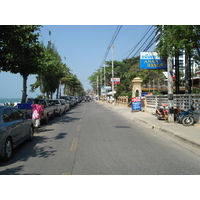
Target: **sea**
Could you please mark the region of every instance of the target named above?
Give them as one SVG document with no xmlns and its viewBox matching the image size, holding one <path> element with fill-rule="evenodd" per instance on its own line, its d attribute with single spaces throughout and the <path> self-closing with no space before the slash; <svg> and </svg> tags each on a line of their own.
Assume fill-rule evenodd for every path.
<svg viewBox="0 0 200 200">
<path fill-rule="evenodd" d="M 0 104 L 2 104 L 9 103 L 7 104 L 14 103 L 20 103 L 21 102 L 21 98 L 0 98 Z"/>
</svg>

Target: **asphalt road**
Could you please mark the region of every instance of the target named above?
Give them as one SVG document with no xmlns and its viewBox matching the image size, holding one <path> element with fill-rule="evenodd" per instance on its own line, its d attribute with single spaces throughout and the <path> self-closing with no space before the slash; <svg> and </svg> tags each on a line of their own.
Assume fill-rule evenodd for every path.
<svg viewBox="0 0 200 200">
<path fill-rule="evenodd" d="M 6 162 L 0 162 L 0 174 L 13 175 L 31 174 L 36 175 L 161 175 L 200 174 L 200 156 L 169 140 L 154 133 L 155 132 L 125 118 L 115 111 L 95 102 L 82 102 L 64 115 L 49 122 L 49 124 L 41 127 L 41 132 L 35 135 L 34 140 L 30 142 L 26 142 L 16 149 L 10 161 Z"/>
</svg>

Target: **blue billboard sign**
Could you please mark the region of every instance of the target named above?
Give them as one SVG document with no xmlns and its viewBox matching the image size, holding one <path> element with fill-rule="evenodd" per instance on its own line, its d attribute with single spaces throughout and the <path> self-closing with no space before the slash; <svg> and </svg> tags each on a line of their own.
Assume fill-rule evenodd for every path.
<svg viewBox="0 0 200 200">
<path fill-rule="evenodd" d="M 132 97 L 132 111 L 137 110 L 141 110 L 141 98 L 139 97 Z"/>
<path fill-rule="evenodd" d="M 167 63 L 164 61 L 165 60 L 159 57 L 157 52 L 140 52 L 140 69 L 167 69 Z"/>
</svg>

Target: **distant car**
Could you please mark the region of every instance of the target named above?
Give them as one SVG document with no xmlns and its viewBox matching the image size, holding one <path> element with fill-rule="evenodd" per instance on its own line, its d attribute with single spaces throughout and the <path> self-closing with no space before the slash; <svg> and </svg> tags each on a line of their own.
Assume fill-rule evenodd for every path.
<svg viewBox="0 0 200 200">
<path fill-rule="evenodd" d="M 89 101 L 88 102 L 91 100 L 89 96 L 85 96 L 85 101 Z"/>
<path fill-rule="evenodd" d="M 60 99 L 65 99 L 66 102 L 69 103 L 69 107 L 70 109 L 75 105 L 74 102 L 74 101 L 72 96 L 64 95 L 65 96 L 60 96 Z"/>
<path fill-rule="evenodd" d="M 68 100 L 64 99 L 60 99 L 63 105 L 64 103 L 65 107 L 65 111 L 71 110 L 70 109 L 70 105 Z"/>
<path fill-rule="evenodd" d="M 55 113 L 57 116 L 61 116 L 62 114 L 66 112 L 66 110 L 65 101 L 62 99 L 52 99 L 54 100 L 49 100 L 52 107 L 53 105 L 54 107 Z"/>
<path fill-rule="evenodd" d="M 32 140 L 33 138 L 34 131 L 32 121 L 30 118 L 32 116 L 27 116 L 22 113 L 18 108 L 9 106 L 0 106 L 0 157 L 4 160 L 9 160 L 11 157 L 15 148 L 27 139 Z"/>
<path fill-rule="evenodd" d="M 73 107 L 75 106 L 75 97 L 73 96 L 69 96 L 69 98 L 70 106 Z"/>
</svg>

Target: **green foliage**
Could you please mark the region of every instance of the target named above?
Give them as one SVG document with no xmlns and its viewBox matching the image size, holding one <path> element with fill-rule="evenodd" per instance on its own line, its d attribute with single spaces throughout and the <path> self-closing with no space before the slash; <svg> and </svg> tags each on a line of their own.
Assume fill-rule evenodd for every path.
<svg viewBox="0 0 200 200">
<path fill-rule="evenodd" d="M 156 25 L 157 33 L 157 42 L 158 42 L 157 46 L 156 51 L 160 53 L 160 54 L 163 58 L 167 58 L 169 55 L 173 56 L 181 50 L 187 50 L 190 55 L 199 59 L 200 53 L 199 55 L 199 51 L 195 51 L 200 48 L 199 44 L 200 30 L 200 26 L 198 25 L 158 25 L 157 27 Z M 196 53 L 198 53 L 198 57 L 196 57 Z"/>
<path fill-rule="evenodd" d="M 15 74 L 20 73 L 23 78 L 23 85 L 22 102 L 26 102 L 26 97 L 27 79 L 30 74 L 37 74 L 39 70 L 39 66 L 42 60 L 43 50 L 42 45 L 38 41 L 40 26 L 30 25 L 12 25 L 14 26 L 6 25 L 0 27 L 0 69 L 7 72 L 8 71 Z"/>
<path fill-rule="evenodd" d="M 161 95 L 163 94 L 157 91 L 155 91 L 154 90 L 153 95 Z"/>
<path fill-rule="evenodd" d="M 37 81 L 33 84 L 31 85 L 31 89 L 33 92 L 36 88 L 40 87 L 41 92 L 45 95 L 42 96 L 47 96 L 51 98 L 52 98 L 52 96 L 56 91 L 57 89 L 57 97 L 58 99 L 59 85 L 61 84 L 65 86 L 65 92 L 68 94 L 73 95 L 77 94 L 80 95 L 80 93 L 84 94 L 84 90 L 82 85 L 75 75 L 71 73 L 69 68 L 63 63 L 62 62 L 61 58 L 57 51 L 58 50 L 54 47 L 56 46 L 50 42 L 49 42 L 47 46 L 48 47 L 44 47 L 44 60 L 42 66 L 41 65 L 41 70 L 38 74 Z"/>
<path fill-rule="evenodd" d="M 129 96 L 130 99 L 132 96 L 132 88 L 131 81 L 136 77 L 141 77 L 143 81 L 143 85 L 148 85 L 149 81 L 150 80 L 154 80 L 156 85 L 161 83 L 159 82 L 163 81 L 164 77 L 164 76 L 162 72 L 165 70 L 161 69 L 155 70 L 150 70 L 140 69 L 140 58 L 138 57 L 134 57 L 132 58 L 123 60 L 122 62 L 116 61 L 114 61 L 114 70 L 115 76 L 116 78 L 120 78 L 120 83 L 119 85 L 115 85 L 116 93 L 115 97 L 122 96 Z M 96 91 L 97 89 L 97 77 L 99 77 L 99 81 L 100 79 L 104 80 L 104 73 L 101 73 L 99 69 L 98 71 L 93 73 L 88 79 L 90 80 L 90 84 L 93 86 L 93 90 Z M 111 86 L 110 80 L 112 76 L 111 72 L 112 68 L 112 62 L 107 60 L 106 65 L 106 80 L 107 86 L 109 85 Z"/>
<path fill-rule="evenodd" d="M 192 93 L 195 94 L 200 94 L 200 88 L 199 87 L 197 88 L 193 88 L 193 89 Z"/>
<path fill-rule="evenodd" d="M 35 91 L 36 88 L 40 87 L 42 93 L 46 93 L 47 96 L 52 96 L 57 89 L 57 95 L 60 82 L 65 85 L 68 85 L 73 94 L 76 93 L 80 93 L 84 94 L 84 90 L 82 85 L 75 75 L 71 74 L 69 69 L 63 62 L 62 64 L 61 58 L 56 49 L 54 45 L 50 41 L 46 47 L 38 41 L 40 26 L 34 25 L 14 25 L 12 26 L 8 25 L 4 26 L 0 25 L 0 70 L 4 71 L 8 71 L 15 74 L 20 73 L 23 78 L 23 87 L 22 102 L 26 102 L 26 97 L 27 79 L 30 74 L 38 74 L 37 79 L 35 83 L 31 85 L 31 91 Z"/>
<path fill-rule="evenodd" d="M 6 25 L 2 26 L 1 24 L 0 29 L 0 34 L 1 32 L 0 39 L 0 58 L 1 62 L 0 63 L 0 67 L 2 71 L 9 71 L 12 73 L 20 73 L 23 77 L 23 75 L 36 74 L 38 71 L 38 66 L 40 63 L 43 50 L 42 46 L 41 45 L 38 41 L 39 33 L 38 34 L 39 28 L 41 26 L 28 25 L 30 26 L 24 25 L 12 25 L 14 26 Z"/>
</svg>

